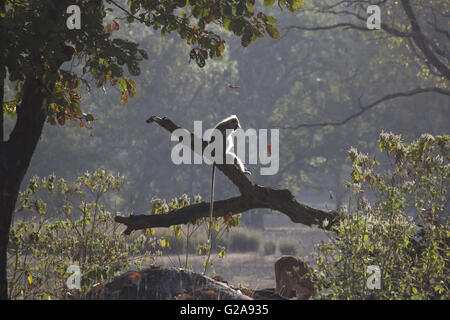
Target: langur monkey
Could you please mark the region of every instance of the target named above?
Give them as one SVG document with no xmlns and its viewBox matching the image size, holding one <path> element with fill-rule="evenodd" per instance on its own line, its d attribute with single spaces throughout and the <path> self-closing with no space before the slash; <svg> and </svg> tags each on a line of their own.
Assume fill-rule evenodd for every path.
<svg viewBox="0 0 450 320">
<path fill-rule="evenodd" d="M 223 163 L 231 163 L 231 161 L 227 161 L 227 159 L 232 159 L 232 163 L 234 163 L 242 173 L 247 174 L 252 174 L 245 167 L 243 163 L 232 150 L 234 145 L 233 143 L 232 132 L 227 133 L 227 129 L 233 131 L 241 128 L 240 123 L 236 115 L 232 115 L 219 122 L 213 129 L 220 131 L 222 134 L 224 147 Z M 216 163 L 217 162 L 213 162 L 212 167 L 211 179 L 210 200 L 210 224 L 209 229 L 208 242 L 210 242 L 212 226 L 213 205 L 214 199 L 215 172 Z M 209 143 L 213 142 L 211 137 Z"/>
<path fill-rule="evenodd" d="M 232 136 L 232 131 L 239 129 L 241 129 L 240 123 L 236 115 L 231 116 L 226 118 L 217 124 L 213 129 L 220 131 L 225 138 L 223 141 L 223 151 L 224 149 L 223 163 L 228 163 L 226 164 L 234 163 L 242 173 L 247 174 L 252 174 L 245 167 L 243 163 L 232 150 L 234 145 Z M 230 132 L 227 135 L 227 130 L 233 130 Z M 212 142 L 210 137 L 210 143 Z M 214 167 L 215 162 L 212 166 Z"/>
</svg>

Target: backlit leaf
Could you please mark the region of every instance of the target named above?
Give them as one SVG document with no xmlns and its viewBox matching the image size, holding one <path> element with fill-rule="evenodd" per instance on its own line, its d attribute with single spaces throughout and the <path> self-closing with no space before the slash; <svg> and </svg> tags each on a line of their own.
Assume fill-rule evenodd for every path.
<svg viewBox="0 0 450 320">
<path fill-rule="evenodd" d="M 266 25 L 266 29 L 269 34 L 270 37 L 274 39 L 277 39 L 279 36 L 279 32 L 277 28 L 272 25 Z"/>
</svg>

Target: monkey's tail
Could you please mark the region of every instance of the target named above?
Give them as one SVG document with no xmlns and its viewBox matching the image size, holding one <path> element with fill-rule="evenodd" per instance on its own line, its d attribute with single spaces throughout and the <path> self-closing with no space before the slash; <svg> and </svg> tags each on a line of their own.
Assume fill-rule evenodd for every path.
<svg viewBox="0 0 450 320">
<path fill-rule="evenodd" d="M 206 274 L 207 269 L 210 259 L 212 244 L 211 238 L 213 226 L 212 225 L 213 209 L 214 199 L 214 195 L 215 175 L 215 167 L 216 165 L 214 161 L 212 167 L 211 179 L 210 200 L 210 215 L 208 233 L 208 237 L 207 241 L 209 246 L 208 251 L 207 257 L 204 266 L 204 270 L 203 274 Z"/>
<path fill-rule="evenodd" d="M 215 172 L 216 166 L 215 161 L 212 166 L 211 179 L 210 198 L 210 217 L 209 222 L 208 239 L 208 243 L 211 243 L 212 222 L 213 215 L 214 197 L 215 177 Z"/>
</svg>

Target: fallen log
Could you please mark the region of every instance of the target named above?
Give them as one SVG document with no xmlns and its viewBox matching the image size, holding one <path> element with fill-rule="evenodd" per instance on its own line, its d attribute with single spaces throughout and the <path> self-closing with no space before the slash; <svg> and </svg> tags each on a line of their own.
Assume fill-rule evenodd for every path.
<svg viewBox="0 0 450 320">
<path fill-rule="evenodd" d="M 107 283 L 103 285 L 96 285 L 86 295 L 86 300 L 251 300 L 251 298 L 221 282 L 212 279 L 206 276 L 183 269 L 169 268 L 149 268 L 138 272 L 129 271 Z"/>
</svg>

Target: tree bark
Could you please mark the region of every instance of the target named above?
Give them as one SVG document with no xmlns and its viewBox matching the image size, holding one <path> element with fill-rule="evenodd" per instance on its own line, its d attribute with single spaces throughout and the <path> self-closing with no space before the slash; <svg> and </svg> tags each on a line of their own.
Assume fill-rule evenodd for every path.
<svg viewBox="0 0 450 320">
<path fill-rule="evenodd" d="M 21 105 L 17 109 L 17 121 L 8 141 L 1 141 L 0 144 L 0 299 L 4 300 L 8 298 L 7 289 L 7 250 L 11 220 L 19 192 L 21 183 L 28 168 L 33 154 L 45 123 L 46 115 L 42 105 L 44 100 L 44 95 L 41 90 L 42 88 L 42 81 L 38 78 L 29 77 L 25 82 L 23 90 L 23 99 Z"/>
</svg>

